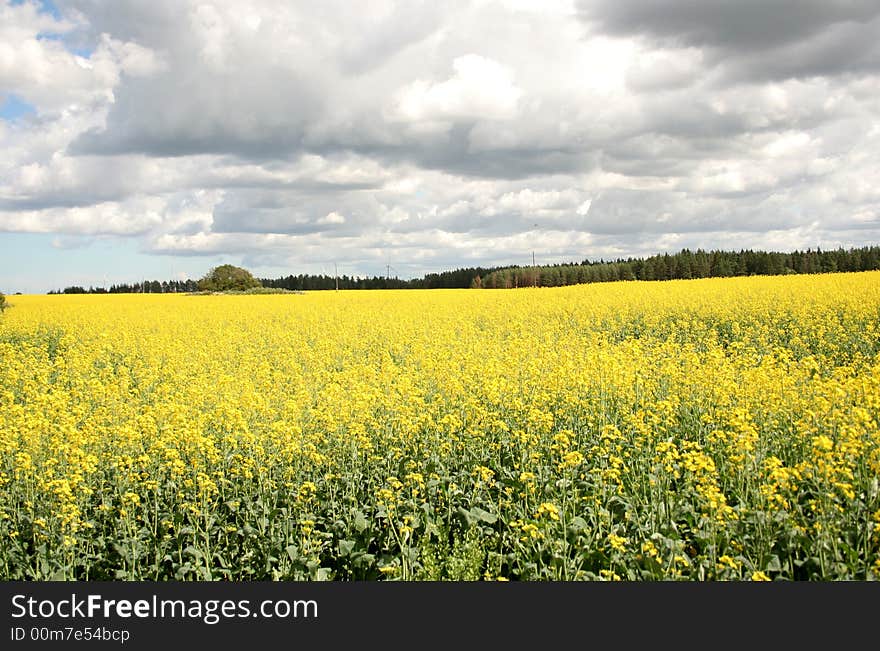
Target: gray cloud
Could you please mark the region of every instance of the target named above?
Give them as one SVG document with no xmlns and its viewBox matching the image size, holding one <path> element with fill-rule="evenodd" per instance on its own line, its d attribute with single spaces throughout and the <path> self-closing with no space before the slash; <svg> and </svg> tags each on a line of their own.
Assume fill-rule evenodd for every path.
<svg viewBox="0 0 880 651">
<path fill-rule="evenodd" d="M 304 125 L 320 113 L 321 105 L 320 92 L 293 71 L 281 69 L 261 69 L 257 75 L 247 71 L 235 71 L 205 78 L 175 70 L 164 73 L 159 77 L 128 84 L 120 93 L 111 111 L 105 128 L 86 132 L 71 144 L 70 153 L 74 155 L 91 154 L 109 155 L 139 153 L 160 157 L 231 153 L 242 156 L 258 158 L 292 157 L 301 152 Z"/>
<path fill-rule="evenodd" d="M 244 189 L 229 193 L 213 210 L 212 233 L 265 233 L 298 235 L 320 233 L 330 236 L 355 235 L 370 224 L 364 218 L 364 205 L 370 208 L 371 198 L 358 196 L 356 192 L 314 193 L 291 191 Z"/>
<path fill-rule="evenodd" d="M 583 0 L 578 3 L 581 17 L 595 30 L 624 37 L 643 37 L 654 43 L 672 47 L 695 47 L 704 49 L 711 64 L 720 67 L 727 77 L 737 79 L 774 79 L 873 72 L 880 70 L 880 6 L 872 0 L 742 0 L 735 2 L 719 0 Z"/>
<path fill-rule="evenodd" d="M 723 0 L 582 0 L 578 4 L 583 16 L 596 24 L 603 32 L 627 36 L 643 34 L 656 38 L 700 46 L 716 46 L 734 50 L 771 50 L 783 45 L 802 41 L 821 33 L 830 26 L 842 23 L 867 23 L 880 15 L 880 7 L 872 0 L 739 0 L 735 2 Z"/>
</svg>

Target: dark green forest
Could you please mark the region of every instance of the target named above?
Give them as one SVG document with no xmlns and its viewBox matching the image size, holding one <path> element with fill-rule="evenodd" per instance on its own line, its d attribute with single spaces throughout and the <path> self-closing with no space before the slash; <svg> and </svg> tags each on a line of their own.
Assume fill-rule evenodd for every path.
<svg viewBox="0 0 880 651">
<path fill-rule="evenodd" d="M 578 264 L 562 264 L 531 267 L 512 267 L 500 269 L 474 279 L 474 286 L 486 288 L 507 288 L 527 286 L 561 286 L 575 284 L 624 280 L 663 280 L 762 275 L 804 274 L 863 271 L 880 269 L 880 247 L 874 246 L 850 249 L 793 251 L 789 253 L 742 250 L 738 252 L 726 251 L 683 250 L 674 254 L 660 254 L 645 258 L 630 258 L 611 261 L 585 261 Z"/>
<path fill-rule="evenodd" d="M 563 264 L 527 266 L 472 267 L 427 274 L 421 278 L 405 279 L 382 276 L 365 277 L 300 274 L 277 278 L 259 278 L 263 287 L 298 291 L 372 289 L 505 288 L 533 286 L 544 287 L 625 280 L 662 280 L 763 275 L 803 274 L 880 270 L 880 245 L 857 248 L 828 250 L 815 249 L 787 252 L 696 250 L 685 249 L 673 254 L 666 253 L 643 258 L 631 258 L 611 260 L 587 260 Z M 130 284 L 115 284 L 107 288 L 72 286 L 48 294 L 119 293 L 166 293 L 198 291 L 198 280 L 172 281 L 153 280 Z"/>
</svg>

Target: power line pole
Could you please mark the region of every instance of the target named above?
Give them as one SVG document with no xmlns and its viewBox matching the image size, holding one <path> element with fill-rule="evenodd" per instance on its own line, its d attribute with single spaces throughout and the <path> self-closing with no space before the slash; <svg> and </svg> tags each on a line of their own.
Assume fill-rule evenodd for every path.
<svg viewBox="0 0 880 651">
<path fill-rule="evenodd" d="M 339 292 L 338 291 L 339 289 L 338 272 L 338 266 L 336 262 L 334 262 L 335 287 L 335 291 Z"/>
<path fill-rule="evenodd" d="M 536 287 L 537 285 L 537 268 L 535 262 L 535 253 L 533 249 L 532 253 L 533 273 L 533 286 Z M 537 229 L 539 224 L 535 223 L 533 228 Z"/>
<path fill-rule="evenodd" d="M 536 287 L 537 285 L 537 270 L 535 260 L 535 254 L 533 249 L 532 253 L 533 271 L 533 286 Z"/>
</svg>

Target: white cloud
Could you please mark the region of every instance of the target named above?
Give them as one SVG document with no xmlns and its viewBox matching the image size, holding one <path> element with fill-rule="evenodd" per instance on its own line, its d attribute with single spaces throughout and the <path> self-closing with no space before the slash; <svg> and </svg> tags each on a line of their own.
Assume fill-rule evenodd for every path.
<svg viewBox="0 0 880 651">
<path fill-rule="evenodd" d="M 626 70 L 626 83 L 637 92 L 659 90 L 689 86 L 699 80 L 703 71 L 704 62 L 701 49 L 695 48 L 683 48 L 674 50 L 665 49 L 657 50 L 645 50 L 639 53 L 632 65 Z"/>
<path fill-rule="evenodd" d="M 522 92 L 514 83 L 512 72 L 497 62 L 474 53 L 456 58 L 452 63 L 454 75 L 445 81 L 434 83 L 419 79 L 406 86 L 397 95 L 394 107 L 390 112 L 392 119 L 416 122 L 427 122 L 465 120 L 501 120 L 513 118 Z"/>
<path fill-rule="evenodd" d="M 107 202 L 90 205 L 86 207 L 50 208 L 42 210 L 0 211 L 0 231 L 14 232 L 51 233 L 59 233 L 83 235 L 111 235 L 128 236 L 143 235 L 163 222 L 163 215 L 166 205 L 162 199 L 154 197 L 134 197 L 123 202 Z"/>
<path fill-rule="evenodd" d="M 69 0 L 58 20 L 32 4 L 0 0 L 0 93 L 34 105 L 35 113 L 0 125 L 0 230 L 52 233 L 62 245 L 79 236 L 134 237 L 145 251 L 203 255 L 242 255 L 255 262 L 299 266 L 330 260 L 366 269 L 394 257 L 398 269 L 420 274 L 444 266 L 522 261 L 534 248 L 555 259 L 652 253 L 659 247 L 756 244 L 759 248 L 871 243 L 880 235 L 880 68 L 876 44 L 856 40 L 878 25 L 871 3 L 809 3 L 812 13 L 783 20 L 749 0 L 732 23 L 728 5 L 712 0 L 688 15 L 673 3 L 585 2 L 532 3 L 509 0 L 461 2 L 278 3 L 270 0 L 154 0 Z"/>
<path fill-rule="evenodd" d="M 318 220 L 317 224 L 343 224 L 347 221 L 344 216 L 334 211 L 328 213 L 323 217 Z"/>
</svg>

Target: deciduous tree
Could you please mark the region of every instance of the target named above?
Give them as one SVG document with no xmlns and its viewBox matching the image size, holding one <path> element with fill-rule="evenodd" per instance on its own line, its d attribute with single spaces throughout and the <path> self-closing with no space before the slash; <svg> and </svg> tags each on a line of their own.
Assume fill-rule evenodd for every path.
<svg viewBox="0 0 880 651">
<path fill-rule="evenodd" d="M 198 282 L 198 288 L 202 291 L 242 291 L 261 286 L 260 281 L 253 276 L 250 272 L 245 269 L 231 265 L 225 264 L 214 268 L 200 280 Z"/>
</svg>

